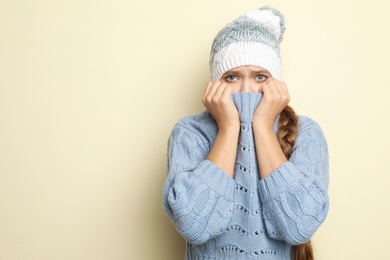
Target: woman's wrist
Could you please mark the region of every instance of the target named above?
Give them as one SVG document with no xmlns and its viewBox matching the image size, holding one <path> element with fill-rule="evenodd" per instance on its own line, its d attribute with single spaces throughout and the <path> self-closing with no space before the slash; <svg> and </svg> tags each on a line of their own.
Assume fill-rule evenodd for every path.
<svg viewBox="0 0 390 260">
<path fill-rule="evenodd" d="M 239 135 L 240 129 L 238 124 L 238 128 L 234 123 L 233 125 L 229 125 L 218 126 L 218 133 L 216 137 L 212 147 L 207 157 L 207 159 L 214 163 L 226 173 L 229 177 L 233 178 L 235 161 L 236 161 L 237 146 Z"/>
<path fill-rule="evenodd" d="M 254 119 L 252 123 L 253 130 L 257 132 L 264 133 L 270 132 L 274 133 L 273 132 L 274 121 L 270 120 L 256 120 Z"/>
<path fill-rule="evenodd" d="M 239 134 L 240 128 L 240 124 L 239 122 L 237 123 L 231 123 L 227 124 L 227 123 L 222 124 L 218 124 L 218 133 L 221 134 L 231 136 L 235 136 Z"/>
<path fill-rule="evenodd" d="M 239 132 L 240 126 L 240 121 L 232 121 L 228 122 L 224 121 L 225 122 L 217 122 L 218 127 L 218 131 L 220 132 L 229 133 L 237 133 L 238 130 Z"/>
</svg>

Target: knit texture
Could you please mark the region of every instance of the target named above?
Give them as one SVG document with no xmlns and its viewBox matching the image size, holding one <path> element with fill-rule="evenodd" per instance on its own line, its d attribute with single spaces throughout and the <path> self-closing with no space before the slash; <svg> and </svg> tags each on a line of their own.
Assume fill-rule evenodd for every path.
<svg viewBox="0 0 390 260">
<path fill-rule="evenodd" d="M 246 65 L 252 65 L 261 67 L 268 70 L 274 78 L 281 79 L 281 62 L 279 45 L 283 39 L 285 28 L 284 16 L 275 8 L 263 7 L 263 8 L 249 12 L 237 18 L 223 28 L 215 37 L 212 46 L 210 56 L 210 73 L 212 81 L 220 79 L 224 72 L 236 67 Z"/>
<path fill-rule="evenodd" d="M 307 242 L 327 216 L 329 203 L 327 194 L 328 180 L 328 153 L 326 141 L 321 128 L 312 120 L 306 117 L 299 117 L 297 140 L 291 158 L 275 170 L 267 177 L 260 181 L 251 122 L 254 111 L 261 99 L 261 94 L 253 93 L 236 93 L 231 96 L 240 114 L 241 124 L 234 175 L 233 179 L 229 177 L 218 167 L 206 158 L 216 137 L 218 129 L 215 121 L 207 111 L 181 119 L 174 128 L 168 141 L 168 173 L 164 189 L 164 208 L 178 231 L 187 240 L 186 259 L 291 259 L 291 246 Z M 275 134 L 277 131 L 277 119 L 274 126 Z"/>
</svg>

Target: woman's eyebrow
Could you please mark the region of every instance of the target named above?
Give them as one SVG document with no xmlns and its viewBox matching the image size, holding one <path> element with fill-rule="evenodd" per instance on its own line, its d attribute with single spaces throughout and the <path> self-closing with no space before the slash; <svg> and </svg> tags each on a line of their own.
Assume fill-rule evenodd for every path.
<svg viewBox="0 0 390 260">
<path fill-rule="evenodd" d="M 232 75 L 238 75 L 241 73 L 238 71 L 228 71 L 224 73 L 223 76 Z"/>
<path fill-rule="evenodd" d="M 254 70 L 250 71 L 251 76 L 252 75 L 265 74 L 270 75 L 269 71 L 264 69 L 260 69 L 258 70 Z M 226 72 L 222 75 L 223 77 L 229 75 L 241 75 L 241 71 L 237 70 L 230 70 Z"/>
<path fill-rule="evenodd" d="M 262 70 L 251 71 L 251 74 L 261 74 L 259 73 L 264 74 L 270 74 L 267 70 L 261 69 Z"/>
</svg>

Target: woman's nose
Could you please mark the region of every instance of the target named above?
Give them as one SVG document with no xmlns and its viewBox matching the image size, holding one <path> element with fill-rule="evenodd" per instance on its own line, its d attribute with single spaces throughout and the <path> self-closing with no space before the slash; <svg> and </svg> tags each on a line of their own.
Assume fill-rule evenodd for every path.
<svg viewBox="0 0 390 260">
<path fill-rule="evenodd" d="M 247 84 L 241 84 L 240 88 L 240 92 L 249 92 L 249 88 Z"/>
<path fill-rule="evenodd" d="M 249 92 L 249 83 L 247 79 L 243 79 L 242 81 L 241 79 L 240 86 L 240 92 Z"/>
<path fill-rule="evenodd" d="M 258 92 L 258 86 L 255 84 L 248 81 L 243 81 L 241 85 L 240 86 L 240 92 Z"/>
</svg>

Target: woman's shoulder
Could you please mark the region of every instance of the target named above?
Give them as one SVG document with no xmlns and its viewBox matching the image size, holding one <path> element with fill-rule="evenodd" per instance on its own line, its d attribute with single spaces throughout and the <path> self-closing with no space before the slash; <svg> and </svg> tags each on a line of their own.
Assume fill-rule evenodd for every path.
<svg viewBox="0 0 390 260">
<path fill-rule="evenodd" d="M 322 129 L 318 122 L 308 116 L 300 115 L 298 117 L 298 135 L 305 133 L 310 133 L 310 135 L 323 136 L 324 136 L 323 130 Z"/>
<path fill-rule="evenodd" d="M 198 135 L 205 138 L 209 141 L 213 140 L 216 136 L 218 130 L 217 125 L 214 119 L 208 111 L 205 110 L 197 114 L 188 115 L 180 119 L 176 124 L 173 131 L 183 131 Z"/>
<path fill-rule="evenodd" d="M 176 122 L 176 127 L 185 127 L 191 129 L 197 129 L 202 127 L 206 127 L 215 126 L 216 124 L 215 120 L 207 110 L 205 110 L 201 112 L 196 114 L 192 114 L 185 116 L 178 120 L 177 124 Z"/>
</svg>

